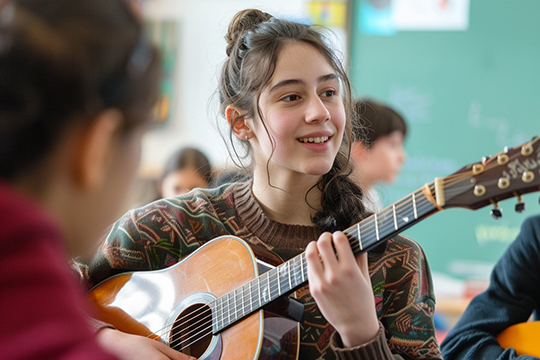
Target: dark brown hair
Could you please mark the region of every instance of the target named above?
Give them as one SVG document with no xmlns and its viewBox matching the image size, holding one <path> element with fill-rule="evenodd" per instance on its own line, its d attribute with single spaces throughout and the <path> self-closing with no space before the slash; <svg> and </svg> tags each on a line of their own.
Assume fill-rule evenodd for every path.
<svg viewBox="0 0 540 360">
<path fill-rule="evenodd" d="M 388 106 L 370 99 L 360 99 L 355 102 L 356 111 L 356 115 L 353 121 L 353 135 L 355 141 L 360 141 L 369 146 L 373 144 L 379 138 L 390 134 L 395 131 L 400 131 L 405 138 L 407 131 L 407 125 L 403 117 L 393 109 Z"/>
<path fill-rule="evenodd" d="M 145 39 L 142 24 L 124 0 L 7 0 L 0 9 L 0 178 L 11 180 L 34 167 L 52 150 L 56 142 L 73 123 L 89 123 L 98 113 L 106 108 L 118 108 L 124 115 L 123 133 L 148 121 L 149 112 L 157 96 L 158 81 L 160 76 L 160 64 L 156 48 Z"/>
<path fill-rule="evenodd" d="M 209 184 L 212 180 L 212 167 L 207 157 L 202 152 L 195 148 L 186 147 L 177 150 L 170 156 L 165 165 L 161 177 L 161 181 L 170 174 L 182 169 L 193 167 L 204 179 Z"/>
<path fill-rule="evenodd" d="M 226 37 L 228 45 L 226 51 L 228 57 L 223 66 L 219 88 L 221 112 L 224 117 L 227 106 L 233 105 L 245 111 L 241 118 L 255 118 L 256 114 L 265 127 L 264 118 L 259 107 L 259 100 L 261 93 L 274 74 L 277 59 L 285 44 L 300 42 L 309 44 L 319 51 L 335 70 L 341 83 L 343 100 L 347 118 L 344 138 L 331 170 L 321 178 L 316 186 L 322 191 L 321 210 L 314 217 L 312 221 L 325 231 L 341 230 L 363 218 L 362 191 L 349 177 L 351 170 L 349 162 L 350 146 L 352 141 L 351 118 L 353 107 L 349 79 L 340 61 L 329 46 L 329 42 L 319 30 L 312 26 L 292 22 L 275 18 L 269 14 L 258 10 L 250 9 L 237 13 L 230 23 Z M 232 127 L 239 118 L 231 119 L 229 139 L 233 140 Z M 245 145 L 246 155 L 250 154 L 249 142 L 241 142 Z M 242 160 L 232 145 L 238 161 Z"/>
</svg>

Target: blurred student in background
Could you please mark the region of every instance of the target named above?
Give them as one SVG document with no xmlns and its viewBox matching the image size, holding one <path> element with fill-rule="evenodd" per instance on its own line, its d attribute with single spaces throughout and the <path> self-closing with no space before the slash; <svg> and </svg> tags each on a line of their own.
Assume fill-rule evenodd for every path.
<svg viewBox="0 0 540 360">
<path fill-rule="evenodd" d="M 0 359 L 111 359 L 115 358 L 100 348 L 83 311 L 87 305 L 68 266 L 68 258 L 78 256 L 89 256 L 97 249 L 97 240 L 117 214 L 138 164 L 141 138 L 150 123 L 150 113 L 157 96 L 160 67 L 156 49 L 145 40 L 141 23 L 123 0 L 1 0 L 0 5 L 0 321 Z M 154 355 L 170 354 L 178 359 L 188 358 L 155 341 L 143 338 L 139 342 L 152 342 Z M 132 359 L 132 354 L 125 352 L 119 358 Z M 150 351 L 145 354 L 147 359 L 153 355 Z"/>
<path fill-rule="evenodd" d="M 160 179 L 158 186 L 161 197 L 165 198 L 172 197 L 184 194 L 195 188 L 208 188 L 212 178 L 212 167 L 207 157 L 202 152 L 195 148 L 182 148 L 173 153 L 167 161 Z"/>
<path fill-rule="evenodd" d="M 354 175 L 366 195 L 365 204 L 368 211 L 375 212 L 381 209 L 380 198 L 374 187 L 377 183 L 393 183 L 400 170 L 402 165 L 406 158 L 403 146 L 407 131 L 407 125 L 403 117 L 390 107 L 369 99 L 361 99 L 356 101 L 356 114 L 353 130 L 354 139 L 351 156 L 355 164 Z"/>
</svg>

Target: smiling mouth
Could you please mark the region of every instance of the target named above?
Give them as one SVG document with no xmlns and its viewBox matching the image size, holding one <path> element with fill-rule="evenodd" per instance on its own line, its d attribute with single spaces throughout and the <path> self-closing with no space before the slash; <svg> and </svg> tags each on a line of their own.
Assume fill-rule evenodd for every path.
<svg viewBox="0 0 540 360">
<path fill-rule="evenodd" d="M 298 139 L 300 142 L 305 143 L 324 143 L 328 141 L 330 137 L 326 136 L 322 137 L 318 137 L 302 138 Z"/>
</svg>

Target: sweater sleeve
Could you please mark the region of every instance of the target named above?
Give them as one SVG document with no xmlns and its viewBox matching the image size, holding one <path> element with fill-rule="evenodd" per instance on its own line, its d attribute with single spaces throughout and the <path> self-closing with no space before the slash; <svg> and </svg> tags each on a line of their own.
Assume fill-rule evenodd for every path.
<svg viewBox="0 0 540 360">
<path fill-rule="evenodd" d="M 379 322 L 379 331 L 374 339 L 367 343 L 362 345 L 350 348 L 344 348 L 340 335 L 336 332 L 334 332 L 331 338 L 331 347 L 335 354 L 338 360 L 390 360 L 403 359 L 398 355 L 394 356 L 390 351 L 387 344 L 382 324 Z"/>
<path fill-rule="evenodd" d="M 540 215 L 525 220 L 517 238 L 509 247 L 493 269 L 488 289 L 474 298 L 456 325 L 449 333 L 442 344 L 443 357 L 448 360 L 459 359 L 468 359 L 511 360 L 516 359 L 525 360 L 538 358 L 524 355 L 518 356 L 513 348 L 505 349 L 500 347 L 496 339 L 497 335 L 509 326 L 522 322 L 526 322 L 540 300 L 540 229 Z"/>
</svg>

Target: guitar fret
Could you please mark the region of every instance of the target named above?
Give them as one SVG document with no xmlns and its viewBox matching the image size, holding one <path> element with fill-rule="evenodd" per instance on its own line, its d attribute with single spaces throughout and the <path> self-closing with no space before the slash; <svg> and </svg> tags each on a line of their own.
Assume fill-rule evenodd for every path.
<svg viewBox="0 0 540 360">
<path fill-rule="evenodd" d="M 397 222 L 396 211 L 395 204 L 391 205 L 393 206 L 393 210 L 394 222 L 394 226 L 396 231 L 398 230 L 398 226 Z"/>
<path fill-rule="evenodd" d="M 232 301 L 231 305 L 233 313 L 232 314 L 232 320 L 233 322 L 237 320 L 238 314 L 238 308 L 237 293 L 237 289 L 234 289 L 232 292 L 231 301 Z"/>
<path fill-rule="evenodd" d="M 304 271 L 304 255 L 302 255 L 304 254 L 300 255 L 301 268 L 302 282 L 305 282 Z"/>
<path fill-rule="evenodd" d="M 356 228 L 357 226 L 357 236 L 359 244 L 360 250 L 363 250 L 363 246 L 361 238 L 360 225 L 360 223 L 357 223 Z"/>
<path fill-rule="evenodd" d="M 376 233 L 376 238 L 378 242 L 380 239 L 379 235 L 379 231 L 377 219 L 377 213 L 375 213 L 374 217 Z"/>
<path fill-rule="evenodd" d="M 296 280 L 295 287 L 301 284 L 304 280 L 303 276 L 302 261 L 302 256 L 297 256 L 295 259 L 295 278 Z"/>
<path fill-rule="evenodd" d="M 268 303 L 270 301 L 271 297 L 271 293 L 270 278 L 269 274 L 270 276 L 271 271 L 269 271 L 265 274 L 267 274 L 267 283 L 266 294 L 265 303 Z"/>
<path fill-rule="evenodd" d="M 222 322 L 222 328 L 226 327 L 225 326 L 225 321 L 226 311 L 224 303 L 225 298 L 224 300 L 223 296 L 221 302 L 222 312 L 221 316 Z"/>
<path fill-rule="evenodd" d="M 278 288 L 277 286 L 278 296 L 282 295 L 281 294 L 280 277 L 280 267 L 277 267 L 276 270 L 276 277 Z"/>
<path fill-rule="evenodd" d="M 413 207 L 414 211 L 414 215 L 415 219 L 418 219 L 417 212 L 416 201 L 415 196 L 415 192 L 413 192 L 412 195 Z"/>
<path fill-rule="evenodd" d="M 296 257 L 292 259 L 291 258 L 292 269 L 291 269 L 291 265 L 289 265 L 289 276 L 291 276 L 291 272 L 292 270 L 292 276 L 293 276 L 292 280 L 290 284 L 291 289 L 297 285 L 298 285 L 299 281 L 298 280 L 298 273 L 296 269 L 297 265 L 297 257 Z"/>
<path fill-rule="evenodd" d="M 249 293 L 250 301 L 249 300 L 250 308 L 250 313 L 253 312 L 253 308 L 252 293 L 252 287 L 251 280 L 248 284 Z"/>
<path fill-rule="evenodd" d="M 225 294 L 227 295 L 227 309 L 228 317 L 228 321 L 229 325 L 231 323 L 231 319 L 230 304 L 230 293 Z"/>
<path fill-rule="evenodd" d="M 293 288 L 291 278 L 290 268 L 290 264 L 288 262 L 284 263 L 287 264 L 287 269 L 288 267 L 287 271 L 289 283 L 289 290 L 291 290 Z"/>
<path fill-rule="evenodd" d="M 245 307 L 246 309 L 245 302 L 245 291 L 244 293 L 245 286 L 243 286 L 242 285 L 240 294 L 241 302 L 242 316 L 246 315 L 245 314 Z"/>
<path fill-rule="evenodd" d="M 257 279 L 257 288 L 259 291 L 259 307 L 261 307 L 262 306 L 261 301 L 261 279 L 259 276 Z"/>
<path fill-rule="evenodd" d="M 232 298 L 233 304 L 233 310 L 234 312 L 233 317 L 233 321 L 235 321 L 238 319 L 239 311 L 238 306 L 239 308 L 239 303 L 238 298 L 237 289 L 234 289 Z"/>
</svg>

